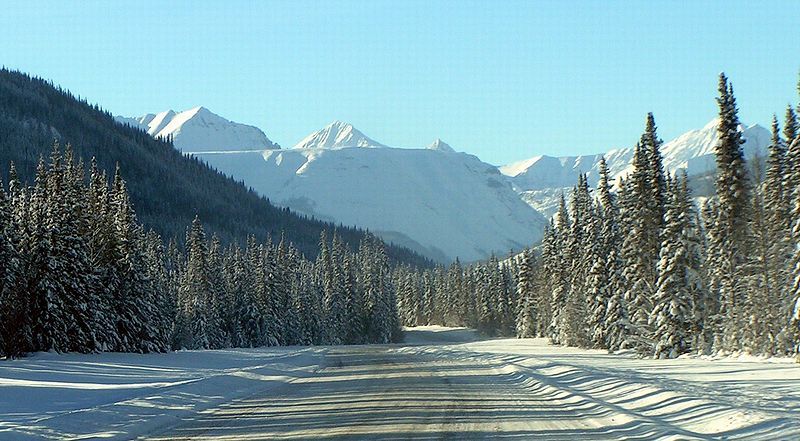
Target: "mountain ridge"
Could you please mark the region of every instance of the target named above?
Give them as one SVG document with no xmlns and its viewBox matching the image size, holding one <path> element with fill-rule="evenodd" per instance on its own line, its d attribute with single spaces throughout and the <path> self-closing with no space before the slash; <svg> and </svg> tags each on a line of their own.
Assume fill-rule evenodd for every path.
<svg viewBox="0 0 800 441">
<path fill-rule="evenodd" d="M 115 116 L 117 121 L 145 131 L 154 138 L 171 139 L 176 148 L 185 152 L 272 149 L 281 147 L 270 140 L 262 130 L 257 127 L 228 120 L 212 112 L 204 106 L 197 106 L 184 111 L 178 112 L 170 110 L 160 112 L 156 114 L 149 113 L 139 117 L 131 117 Z"/>
</svg>

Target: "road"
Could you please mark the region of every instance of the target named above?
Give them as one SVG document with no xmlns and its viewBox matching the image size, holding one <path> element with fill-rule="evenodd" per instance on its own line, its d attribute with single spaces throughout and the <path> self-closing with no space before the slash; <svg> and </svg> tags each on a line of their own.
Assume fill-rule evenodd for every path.
<svg viewBox="0 0 800 441">
<path fill-rule="evenodd" d="M 492 365 L 462 361 L 445 361 L 397 351 L 393 348 L 360 346 L 351 348 L 332 349 L 327 357 L 327 366 L 312 377 L 297 380 L 277 390 L 273 389 L 219 407 L 188 420 L 156 439 L 220 440 L 233 439 L 421 439 L 427 440 L 506 437 L 523 439 L 545 431 L 551 440 L 554 428 L 561 432 L 560 439 L 570 439 L 589 430 L 582 410 L 561 403 L 553 394 L 531 393 L 516 382 L 514 376 L 505 374 Z"/>
<path fill-rule="evenodd" d="M 757 418 L 737 404 L 713 403 L 653 386 L 661 379 L 648 380 L 644 377 L 628 378 L 630 372 L 607 378 L 604 372 L 576 369 L 570 365 L 548 361 L 530 367 L 530 357 L 480 356 L 451 345 L 446 332 L 415 336 L 417 345 L 334 347 L 326 351 L 325 362 L 317 372 L 305 378 L 298 378 L 278 388 L 254 392 L 249 397 L 230 402 L 185 419 L 179 424 L 149 439 L 164 440 L 359 439 L 404 440 L 527 439 L 567 440 L 590 439 L 778 439 L 797 422 L 788 412 Z M 754 422 L 739 425 L 734 420 Z"/>
</svg>

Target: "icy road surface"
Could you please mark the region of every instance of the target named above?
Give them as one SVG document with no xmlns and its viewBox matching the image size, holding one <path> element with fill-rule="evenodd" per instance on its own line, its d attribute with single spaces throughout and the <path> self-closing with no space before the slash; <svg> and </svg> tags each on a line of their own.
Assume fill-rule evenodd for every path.
<svg viewBox="0 0 800 441">
<path fill-rule="evenodd" d="M 442 439 L 536 439 L 559 440 L 594 439 L 800 439 L 800 366 L 785 360 L 704 360 L 687 358 L 669 361 L 643 360 L 601 352 L 548 346 L 545 341 L 508 339 L 478 341 L 470 331 L 431 327 L 411 330 L 404 345 L 192 352 L 139 356 L 116 354 L 65 356 L 38 354 L 29 360 L 0 362 L 0 439 L 26 439 L 84 437 L 122 439 L 137 438 L 168 440 L 345 439 L 435 440 Z"/>
</svg>

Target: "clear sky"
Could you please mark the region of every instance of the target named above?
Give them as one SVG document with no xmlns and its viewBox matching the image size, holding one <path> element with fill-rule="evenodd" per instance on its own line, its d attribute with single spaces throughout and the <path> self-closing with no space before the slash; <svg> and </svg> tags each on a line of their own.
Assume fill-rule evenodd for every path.
<svg viewBox="0 0 800 441">
<path fill-rule="evenodd" d="M 800 67 L 800 1 L 771 2 L 623 1 L 368 1 L 192 2 L 139 0 L 123 2 L 12 2 L 3 6 L 0 18 L 0 64 L 47 78 L 117 114 L 136 115 L 170 109 L 181 110 L 200 105 L 230 119 L 259 126 L 274 141 L 288 148 L 310 132 L 335 119 L 346 120 L 377 141 L 397 147 L 422 147 L 440 137 L 458 150 L 470 152 L 496 165 L 540 154 L 563 155 L 601 152 L 610 148 L 633 145 L 642 130 L 646 112 L 653 111 L 665 141 L 714 118 L 717 74 L 724 70 L 733 82 L 744 123 L 768 123 L 774 111 L 782 114 L 788 102 L 797 102 L 796 86 Z"/>
</svg>

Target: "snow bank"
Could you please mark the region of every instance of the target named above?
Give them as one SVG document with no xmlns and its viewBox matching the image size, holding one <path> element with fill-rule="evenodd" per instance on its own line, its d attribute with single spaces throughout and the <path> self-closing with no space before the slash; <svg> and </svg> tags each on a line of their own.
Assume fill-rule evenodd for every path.
<svg viewBox="0 0 800 441">
<path fill-rule="evenodd" d="M 246 395 L 284 386 L 299 378 L 309 376 L 320 368 L 321 350 L 313 348 L 283 348 L 266 350 L 248 350 L 182 351 L 166 354 L 63 354 L 39 353 L 22 360 L 0 361 L 0 440 L 88 438 L 127 439 L 172 425 L 182 417 Z"/>
</svg>

